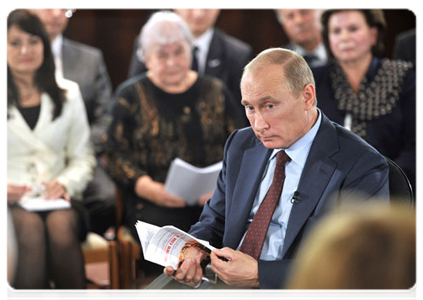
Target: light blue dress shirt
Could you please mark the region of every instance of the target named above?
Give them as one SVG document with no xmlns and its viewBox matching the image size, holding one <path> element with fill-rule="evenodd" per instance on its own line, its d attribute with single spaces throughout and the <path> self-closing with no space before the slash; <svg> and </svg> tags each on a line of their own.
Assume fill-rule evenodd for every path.
<svg viewBox="0 0 423 300">
<path fill-rule="evenodd" d="M 248 221 L 248 226 L 251 222 L 272 183 L 276 161 L 276 156 L 277 152 L 284 150 L 291 159 L 285 166 L 285 173 L 286 175 L 282 193 L 279 203 L 277 205 L 271 221 L 263 247 L 260 259 L 268 261 L 278 260 L 282 259 L 282 251 L 289 218 L 292 207 L 291 199 L 297 189 L 302 172 L 313 141 L 316 135 L 321 122 L 321 114 L 320 111 L 317 121 L 311 129 L 288 149 L 274 149 L 270 157 L 263 175 L 262 180 L 256 195 Z M 245 236 L 244 236 L 237 250 L 239 250 Z"/>
</svg>

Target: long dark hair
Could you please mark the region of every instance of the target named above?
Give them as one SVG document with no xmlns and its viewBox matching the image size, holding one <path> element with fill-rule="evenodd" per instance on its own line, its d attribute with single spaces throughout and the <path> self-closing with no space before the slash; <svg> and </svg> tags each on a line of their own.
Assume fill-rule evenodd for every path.
<svg viewBox="0 0 423 300">
<path fill-rule="evenodd" d="M 373 55 L 381 57 L 385 56 L 384 40 L 386 29 L 386 23 L 383 12 L 382 10 L 370 9 L 357 9 L 365 18 L 367 25 L 371 28 L 377 28 L 378 34 L 376 43 L 371 50 Z M 333 59 L 334 57 L 332 52 L 330 48 L 329 39 L 329 20 L 331 16 L 335 13 L 342 11 L 347 11 L 350 9 L 331 9 L 323 12 L 321 17 L 322 33 L 322 38 L 329 58 Z"/>
<path fill-rule="evenodd" d="M 51 49 L 49 37 L 40 19 L 36 16 L 23 9 L 11 11 L 8 17 L 7 24 L 8 31 L 12 25 L 18 26 L 23 31 L 36 36 L 40 37 L 44 46 L 44 54 L 43 63 L 36 72 L 34 79 L 34 83 L 41 92 L 46 92 L 52 98 L 54 105 L 53 120 L 61 114 L 63 103 L 66 99 L 64 90 L 59 87 L 56 81 L 55 74 L 55 63 Z M 15 106 L 18 104 L 19 96 L 19 91 L 16 86 L 11 70 L 8 65 L 7 69 L 8 83 L 8 107 Z"/>
</svg>

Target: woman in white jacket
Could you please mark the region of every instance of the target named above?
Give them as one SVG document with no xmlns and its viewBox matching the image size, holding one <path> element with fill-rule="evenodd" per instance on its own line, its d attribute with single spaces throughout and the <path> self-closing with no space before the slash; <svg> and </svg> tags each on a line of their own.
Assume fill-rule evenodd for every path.
<svg viewBox="0 0 423 300">
<path fill-rule="evenodd" d="M 15 228 L 18 252 L 17 267 L 14 280 L 11 285 L 16 288 L 47 288 L 52 281 L 55 288 L 85 288 L 85 278 L 83 257 L 80 245 L 86 234 L 86 215 L 83 207 L 77 201 L 91 178 L 95 165 L 95 161 L 89 139 L 89 128 L 84 105 L 77 84 L 64 80 L 58 83 L 55 78 L 55 67 L 47 33 L 38 18 L 24 10 L 17 10 L 10 13 L 8 20 L 7 49 L 8 74 L 7 145 L 7 178 L 8 204 Z M 71 203 L 71 208 L 37 212 L 24 210 L 19 204 L 23 197 L 34 197 L 34 193 L 52 201 L 63 198 Z"/>
</svg>

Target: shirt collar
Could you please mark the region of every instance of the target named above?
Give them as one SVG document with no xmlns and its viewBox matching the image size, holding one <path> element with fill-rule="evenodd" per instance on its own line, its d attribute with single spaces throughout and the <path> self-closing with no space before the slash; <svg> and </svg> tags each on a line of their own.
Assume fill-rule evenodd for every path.
<svg viewBox="0 0 423 300">
<path fill-rule="evenodd" d="M 320 126 L 322 115 L 319 109 L 317 107 L 318 115 L 318 119 L 310 130 L 292 145 L 287 149 L 274 149 L 270 157 L 269 161 L 274 158 L 278 151 L 285 150 L 286 154 L 291 158 L 291 160 L 296 162 L 303 167 L 308 156 L 309 151 Z"/>
<path fill-rule="evenodd" d="M 194 46 L 198 47 L 201 52 L 206 51 L 206 53 L 208 49 L 212 39 L 214 31 L 214 28 L 211 28 L 206 31 L 206 32 L 196 39 L 194 41 Z"/>
<path fill-rule="evenodd" d="M 302 56 L 307 55 L 313 55 L 317 56 L 318 60 L 321 61 L 326 61 L 327 57 L 325 48 L 322 42 L 312 51 L 308 51 L 296 44 L 293 45 L 294 51 L 298 53 L 298 54 Z"/>
<path fill-rule="evenodd" d="M 55 58 L 61 58 L 62 53 L 63 35 L 60 35 L 56 37 L 51 44 L 52 52 Z"/>
</svg>

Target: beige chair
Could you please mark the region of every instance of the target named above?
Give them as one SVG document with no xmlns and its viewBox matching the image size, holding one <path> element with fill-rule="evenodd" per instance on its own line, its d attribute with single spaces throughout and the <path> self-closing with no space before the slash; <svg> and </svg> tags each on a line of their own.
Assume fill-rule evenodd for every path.
<svg viewBox="0 0 423 300">
<path fill-rule="evenodd" d="M 118 249 L 116 241 L 108 241 L 103 237 L 93 232 L 89 232 L 85 241 L 83 242 L 82 247 L 85 263 L 87 282 L 87 288 L 102 289 L 117 289 L 120 287 L 119 278 L 119 270 Z M 100 265 L 107 270 L 107 274 L 106 278 L 98 278 L 98 272 L 92 272 L 89 270 L 103 270 Z M 97 266 L 97 268 L 89 268 L 92 266 Z"/>
<path fill-rule="evenodd" d="M 141 260 L 141 247 L 138 241 L 134 240 L 130 232 L 129 228 L 122 224 L 124 201 L 122 191 L 116 186 L 116 223 L 117 221 L 116 239 L 119 246 L 120 255 L 119 263 L 120 269 L 121 299 L 124 300 L 129 300 L 136 299 L 137 292 L 137 287 L 141 287 L 151 281 L 145 278 L 143 272 L 137 267 L 137 263 Z"/>
<path fill-rule="evenodd" d="M 120 270 L 120 284 L 122 289 L 132 289 L 137 288 L 137 277 L 140 277 L 139 271 L 137 268 L 137 262 L 140 258 L 141 248 L 139 244 L 133 239 L 129 231 L 129 229 L 124 226 L 120 226 L 117 233 L 117 240 L 119 245 L 120 253 L 121 253 L 119 262 L 121 267 Z"/>
</svg>

